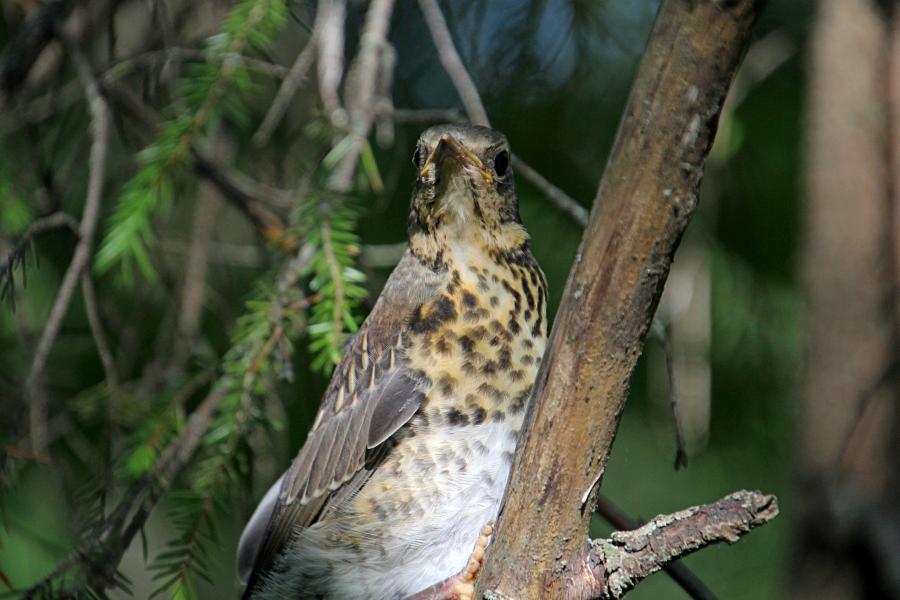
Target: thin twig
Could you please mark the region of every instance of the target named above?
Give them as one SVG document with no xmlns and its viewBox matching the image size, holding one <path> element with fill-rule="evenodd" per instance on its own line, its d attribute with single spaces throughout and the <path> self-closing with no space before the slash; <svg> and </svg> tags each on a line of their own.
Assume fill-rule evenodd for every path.
<svg viewBox="0 0 900 600">
<path fill-rule="evenodd" d="M 258 147 L 265 146 L 275 128 L 282 119 L 298 89 L 305 81 L 315 59 L 317 44 L 315 34 L 310 37 L 304 48 L 298 55 L 290 70 L 281 85 L 260 126 L 252 138 L 252 142 Z"/>
<path fill-rule="evenodd" d="M 115 363 L 109 343 L 103 329 L 95 288 L 90 273 L 86 270 L 81 277 L 82 293 L 89 325 L 98 355 L 102 364 L 109 393 L 109 418 L 114 438 L 119 419 L 119 380 Z"/>
<path fill-rule="evenodd" d="M 517 173 L 521 175 L 536 187 L 559 208 L 568 214 L 583 227 L 587 225 L 589 215 L 589 211 L 542 175 L 514 153 L 512 157 L 513 166 Z"/>
<path fill-rule="evenodd" d="M 34 238 L 46 232 L 58 229 L 66 229 L 78 239 L 79 235 L 79 229 L 78 222 L 70 215 L 60 211 L 35 220 L 21 236 L 12 249 L 0 262 L 0 301 L 8 296 L 15 308 L 14 275 L 17 265 L 24 262 L 26 248 L 31 244 Z"/>
<path fill-rule="evenodd" d="M 279 246 L 286 251 L 292 251 L 295 247 L 293 241 L 286 234 L 285 225 L 281 217 L 264 205 L 264 203 L 283 208 L 293 206 L 295 202 L 294 198 L 301 196 L 295 191 L 287 191 L 275 188 L 257 181 L 235 169 L 231 169 L 213 160 L 197 148 L 192 148 L 192 154 L 196 173 L 216 186 L 224 198 L 230 202 L 245 216 L 264 239 Z M 106 86 L 105 90 L 112 100 L 123 107 L 128 114 L 143 125 L 148 131 L 153 131 L 159 123 L 159 115 L 131 91 L 116 83 Z"/>
<path fill-rule="evenodd" d="M 289 252 L 295 249 L 295 241 L 288 234 L 286 226 L 282 218 L 257 200 L 261 198 L 276 199 L 286 205 L 288 194 L 262 184 L 228 169 L 200 153 L 195 151 L 194 156 L 195 171 L 216 186 L 223 197 L 234 205 L 252 224 L 265 240 L 276 245 Z"/>
<path fill-rule="evenodd" d="M 38 454 L 46 454 L 46 424 L 47 414 L 46 397 L 41 389 L 40 382 L 52 345 L 59 331 L 81 275 L 89 262 L 93 238 L 99 217 L 108 146 L 109 112 L 105 100 L 100 93 L 99 86 L 87 59 L 80 50 L 72 46 L 70 52 L 76 72 L 84 87 L 91 115 L 93 138 L 89 159 L 90 171 L 84 209 L 79 228 L 79 240 L 38 343 L 26 383 L 26 391 L 30 400 L 30 430 L 33 448 Z"/>
<path fill-rule="evenodd" d="M 190 243 L 184 275 L 176 331 L 175 343 L 167 369 L 171 378 L 176 381 L 183 373 L 197 339 L 206 296 L 207 275 L 211 249 L 212 235 L 221 205 L 221 201 L 217 191 L 207 182 L 198 188 L 198 197 L 195 209 Z M 220 139 L 216 145 L 220 148 L 226 148 L 230 145 Z"/>
<path fill-rule="evenodd" d="M 43 2 L 17 27 L 11 33 L 15 34 L 6 42 L 0 55 L 0 112 L 6 108 L 7 100 L 27 78 L 32 68 L 44 49 L 54 38 L 56 27 L 65 19 L 72 8 L 72 2 Z"/>
<path fill-rule="evenodd" d="M 441 63 L 453 82 L 468 115 L 473 123 L 486 126 L 490 125 L 487 113 L 482 102 L 476 86 L 467 71 L 457 51 L 445 19 L 436 0 L 419 0 L 419 6 L 429 29 Z"/>
<path fill-rule="evenodd" d="M 344 22 L 346 14 L 346 0 L 323 0 L 319 5 L 314 26 L 314 38 L 317 43 L 318 55 L 318 69 L 319 93 L 327 114 L 332 123 L 341 126 L 346 120 L 346 114 L 341 106 L 339 90 L 344 68 Z"/>
<path fill-rule="evenodd" d="M 463 63 L 454 44 L 445 19 L 436 0 L 419 0 L 419 5 L 430 31 L 441 62 L 452 82 L 462 102 L 470 121 L 476 124 L 490 126 L 489 120 L 478 90 Z M 514 169 L 534 185 L 549 199 L 583 227 L 588 223 L 588 210 L 548 180 L 518 156 L 512 155 Z"/>
<path fill-rule="evenodd" d="M 676 449 L 674 467 L 676 471 L 688 465 L 688 457 L 685 444 L 684 425 L 679 413 L 679 404 L 675 378 L 675 369 L 672 346 L 670 335 L 665 326 L 658 318 L 654 318 L 651 324 L 650 334 L 660 345 L 664 354 L 669 400 L 675 433 Z"/>
<path fill-rule="evenodd" d="M 217 386 L 191 415 L 185 428 L 159 457 L 153 471 L 132 486 L 107 520 L 100 535 L 86 538 L 42 580 L 24 593 L 24 599 L 39 597 L 48 590 L 55 580 L 76 566 L 80 566 L 88 577 L 88 585 L 96 592 L 102 592 L 113 584 L 118 565 L 124 553 L 137 533 L 142 529 L 154 507 L 162 496 L 171 486 L 175 478 L 193 455 L 206 433 L 224 395 L 224 388 Z"/>
<path fill-rule="evenodd" d="M 234 53 L 210 54 L 200 49 L 175 47 L 145 52 L 118 61 L 107 68 L 98 78 L 103 87 L 129 76 L 139 69 L 152 67 L 158 64 L 216 61 L 220 63 L 227 60 L 242 64 L 256 72 L 278 79 L 283 79 L 288 76 L 288 69 L 275 63 Z M 59 88 L 20 105 L 13 114 L 4 114 L 0 120 L 0 135 L 6 135 L 30 124 L 36 124 L 49 118 L 61 110 L 80 100 L 83 94 L 83 88 L 76 78 L 66 83 Z"/>
<path fill-rule="evenodd" d="M 96 592 L 102 592 L 115 584 L 117 569 L 124 553 L 147 520 L 160 499 L 198 450 L 233 380 L 231 374 L 222 374 L 214 384 L 207 396 L 192 413 L 185 428 L 160 454 L 152 471 L 129 487 L 122 496 L 122 500 L 103 524 L 99 534 L 88 536 L 41 581 L 25 593 L 25 598 L 39 597 L 63 574 L 74 568 L 80 568 L 86 576 L 88 586 Z M 294 290 L 316 252 L 312 244 L 304 244 L 282 268 L 275 285 L 279 306 L 284 302 L 283 297 Z M 186 384 L 173 402 L 180 405 L 208 382 L 213 370 L 199 374 Z M 280 325 L 260 350 L 269 353 L 285 334 Z M 259 372 L 258 362 L 247 371 L 252 375 Z M 239 425 L 243 427 L 253 421 L 246 417 Z M 253 383 L 245 378 L 244 385 L 249 387 Z"/>
<path fill-rule="evenodd" d="M 373 0 L 368 9 L 361 37 L 360 49 L 354 60 L 348 75 L 345 94 L 349 111 L 351 141 L 347 150 L 334 170 L 329 181 L 329 187 L 340 192 L 348 192 L 352 186 L 360 155 L 364 148 L 376 116 L 376 104 L 378 87 L 378 78 L 385 75 L 379 67 L 379 57 L 388 43 L 387 36 L 394 4 L 394 0 Z"/>
</svg>

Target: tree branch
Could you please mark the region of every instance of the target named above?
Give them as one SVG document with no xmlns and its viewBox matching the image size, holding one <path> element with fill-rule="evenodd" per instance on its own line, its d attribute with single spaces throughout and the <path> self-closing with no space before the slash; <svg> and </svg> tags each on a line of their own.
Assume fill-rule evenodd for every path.
<svg viewBox="0 0 900 600">
<path fill-rule="evenodd" d="M 303 49 L 298 55 L 280 87 L 262 122 L 253 136 L 252 141 L 258 147 L 265 146 L 275 128 L 282 119 L 299 87 L 304 83 L 315 59 L 317 44 L 315 35 L 312 35 Z"/>
<path fill-rule="evenodd" d="M 99 86 L 88 61 L 81 51 L 70 44 L 70 53 L 78 76 L 84 86 L 91 115 L 93 138 L 89 159 L 90 171 L 84 208 L 79 228 L 79 238 L 70 264 L 65 274 L 36 349 L 26 384 L 26 392 L 29 399 L 29 415 L 31 439 L 34 452 L 46 455 L 46 424 L 47 414 L 46 397 L 40 385 L 50 350 L 57 336 L 81 275 L 90 260 L 92 242 L 99 216 L 104 179 L 108 146 L 109 120 L 109 111 L 105 100 L 100 93 Z"/>
<path fill-rule="evenodd" d="M 69 13 L 74 3 L 66 0 L 53 0 L 44 3 L 18 27 L 15 36 L 8 43 L 0 54 L 0 111 L 5 110 L 7 100 L 27 77 L 32 66 L 49 42 L 54 38 L 56 29 Z"/>
<path fill-rule="evenodd" d="M 348 149 L 335 168 L 329 180 L 329 186 L 337 192 L 348 192 L 352 185 L 359 158 L 372 127 L 377 113 L 375 105 L 379 85 L 379 77 L 389 76 L 379 66 L 380 60 L 383 50 L 388 44 L 387 36 L 394 7 L 394 0 L 373 0 L 369 5 L 360 39 L 360 48 L 352 64 L 345 83 L 345 102 L 348 111 L 351 141 Z"/>
<path fill-rule="evenodd" d="M 547 179 L 517 155 L 513 154 L 512 159 L 514 168 L 517 173 L 529 181 L 561 210 L 569 214 L 577 223 L 583 227 L 587 226 L 589 214 L 588 210 Z"/>
<path fill-rule="evenodd" d="M 419 5 L 438 53 L 439 60 L 450 77 L 457 91 L 471 121 L 476 124 L 488 126 L 489 120 L 476 86 L 466 69 L 457 51 L 445 19 L 436 0 L 419 0 Z"/>
<path fill-rule="evenodd" d="M 722 542 L 734 543 L 752 529 L 769 521 L 778 514 L 777 499 L 759 492 L 738 491 L 711 504 L 697 506 L 672 514 L 658 516 L 636 530 L 614 532 L 609 538 L 592 541 L 587 549 L 576 558 L 564 597 L 570 600 L 586 600 L 592 598 L 620 598 L 646 577 L 658 571 L 671 561 L 679 559 L 710 544 Z"/>
<path fill-rule="evenodd" d="M 663 569 L 693 600 L 716 600 L 715 594 L 689 569 L 682 562 L 673 562 L 663 565 Z M 640 528 L 642 524 L 629 516 L 610 500 L 600 494 L 597 504 L 597 513 L 615 528 L 620 531 L 630 531 Z"/>
<path fill-rule="evenodd" d="M 14 282 L 14 273 L 18 265 L 23 263 L 27 247 L 31 244 L 34 238 L 46 232 L 58 229 L 65 229 L 74 235 L 77 240 L 79 236 L 79 224 L 70 214 L 58 211 L 35 220 L 19 238 L 12 249 L 0 262 L 0 302 L 9 296 L 13 309 L 15 305 Z M 25 276 L 23 270 L 23 282 Z"/>
<path fill-rule="evenodd" d="M 346 0 L 324 0 L 319 4 L 315 20 L 313 39 L 316 43 L 318 54 L 317 69 L 320 97 L 330 122 L 338 124 L 346 119 L 346 114 L 341 105 L 339 91 L 344 69 L 344 23 L 346 16 Z"/>
<path fill-rule="evenodd" d="M 225 372 L 215 381 L 206 397 L 191 414 L 184 429 L 160 454 L 152 470 L 133 485 L 122 495 L 122 499 L 96 533 L 92 532 L 42 580 L 24 593 L 25 599 L 43 597 L 62 574 L 77 568 L 84 576 L 87 586 L 93 591 L 101 593 L 115 584 L 118 565 L 131 542 L 144 525 L 161 498 L 171 487 L 175 479 L 191 460 L 200 447 L 227 393 L 234 374 Z M 296 288 L 307 266 L 314 256 L 313 248 L 308 244 L 300 247 L 293 257 L 281 267 L 275 285 L 275 292 L 280 302 Z M 210 381 L 212 372 L 199 374 L 187 384 L 173 403 L 180 406 Z M 243 385 L 247 396 L 261 359 L 257 359 L 243 375 Z M 277 326 L 275 335 L 265 344 L 275 344 L 285 333 Z"/>
<path fill-rule="evenodd" d="M 109 413 L 111 426 L 115 431 L 118 421 L 119 379 L 111 348 L 104 331 L 93 281 L 89 273 L 86 269 L 82 274 L 81 281 L 83 299 L 90 329 L 96 348 L 97 352 L 102 364 L 110 398 L 110 408 Z"/>
<path fill-rule="evenodd" d="M 103 88 L 134 74 L 140 69 L 157 68 L 170 63 L 206 62 L 212 60 L 221 62 L 230 61 L 242 64 L 256 72 L 278 79 L 283 79 L 288 76 L 289 70 L 281 65 L 252 57 L 231 53 L 211 55 L 202 50 L 188 47 L 170 47 L 161 49 L 146 51 L 129 58 L 122 59 L 108 66 L 98 77 Z M 80 100 L 83 94 L 83 88 L 77 79 L 68 82 L 61 86 L 18 107 L 13 115 L 11 110 L 0 116 L 0 136 L 7 135 L 27 125 L 40 123 L 65 108 Z"/>
<path fill-rule="evenodd" d="M 136 534 L 141 530 L 157 502 L 169 488 L 177 475 L 193 455 L 207 431 L 224 394 L 222 388 L 215 388 L 191 415 L 184 430 L 160 455 L 152 472 L 133 485 L 113 512 L 106 520 L 100 535 L 85 538 L 50 574 L 24 593 L 24 599 L 40 597 L 51 589 L 53 583 L 59 576 L 79 565 L 86 574 L 88 584 L 92 590 L 102 592 L 110 586 L 122 557 Z"/>
<path fill-rule="evenodd" d="M 488 116 L 475 84 L 465 67 L 454 44 L 445 19 L 436 0 L 419 0 L 419 5 L 427 23 L 440 60 L 452 82 L 463 104 L 469 119 L 472 123 L 490 126 Z M 530 166 L 519 156 L 513 155 L 513 167 L 520 175 L 529 181 L 552 202 L 569 215 L 583 227 L 588 223 L 588 211 L 576 201 Z"/>
<path fill-rule="evenodd" d="M 661 6 L 643 58 L 570 276 L 534 389 L 497 530 L 478 587 L 515 598 L 563 597 L 577 566 L 562 559 L 583 554 L 597 485 L 605 468 L 633 373 L 677 245 L 696 207 L 703 163 L 712 143 L 721 106 L 762 4 L 760 0 L 709 1 L 665 0 Z"/>
</svg>

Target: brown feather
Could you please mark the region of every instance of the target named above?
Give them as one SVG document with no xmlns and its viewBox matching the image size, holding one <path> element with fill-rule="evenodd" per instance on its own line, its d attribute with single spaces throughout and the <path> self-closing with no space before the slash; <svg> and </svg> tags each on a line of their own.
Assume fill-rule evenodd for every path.
<svg viewBox="0 0 900 600">
<path fill-rule="evenodd" d="M 427 384 L 420 375 L 407 369 L 403 343 L 410 337 L 402 335 L 411 314 L 423 304 L 435 298 L 447 273 L 436 273 L 407 251 L 391 275 L 375 306 L 358 334 L 348 342 L 342 362 L 336 369 L 317 414 L 315 426 L 286 474 L 244 595 L 248 599 L 264 573 L 270 569 L 278 553 L 287 545 L 298 528 L 308 527 L 318 520 L 324 507 L 334 508 L 337 500 L 348 497 L 344 490 L 348 481 L 355 482 L 357 490 L 368 476 L 363 468 L 369 455 L 412 417 L 424 397 L 423 389 Z"/>
</svg>

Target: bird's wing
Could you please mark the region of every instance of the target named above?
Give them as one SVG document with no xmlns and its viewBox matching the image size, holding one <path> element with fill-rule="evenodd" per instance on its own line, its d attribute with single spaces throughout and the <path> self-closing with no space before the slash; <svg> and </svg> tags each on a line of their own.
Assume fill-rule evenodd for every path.
<svg viewBox="0 0 900 600">
<path fill-rule="evenodd" d="M 296 528 L 309 526 L 314 522 L 331 495 L 349 481 L 366 475 L 364 467 L 368 451 L 380 445 L 413 416 L 423 399 L 427 382 L 422 375 L 407 366 L 406 351 L 409 317 L 417 308 L 437 296 L 443 276 L 430 270 L 407 252 L 388 280 L 375 306 L 358 333 L 347 343 L 342 361 L 336 369 L 324 396 L 314 424 L 303 446 L 282 479 L 277 498 L 270 490 L 247 526 L 239 547 L 239 570 L 248 573 L 247 593 L 252 591 L 259 576 L 270 568 L 275 557 L 290 539 Z"/>
</svg>

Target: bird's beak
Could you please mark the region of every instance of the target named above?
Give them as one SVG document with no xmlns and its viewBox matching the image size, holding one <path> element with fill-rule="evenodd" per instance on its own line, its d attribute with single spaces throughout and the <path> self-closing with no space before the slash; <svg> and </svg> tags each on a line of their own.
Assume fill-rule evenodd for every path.
<svg viewBox="0 0 900 600">
<path fill-rule="evenodd" d="M 470 166 L 476 169 L 482 176 L 486 183 L 491 183 L 493 179 L 491 172 L 486 168 L 478 157 L 467 149 L 463 144 L 448 134 L 443 134 L 432 153 L 427 159 L 420 172 L 420 177 L 426 176 L 430 169 L 435 168 L 434 164 L 438 166 L 447 158 L 452 158 L 459 162 L 462 166 Z"/>
</svg>

